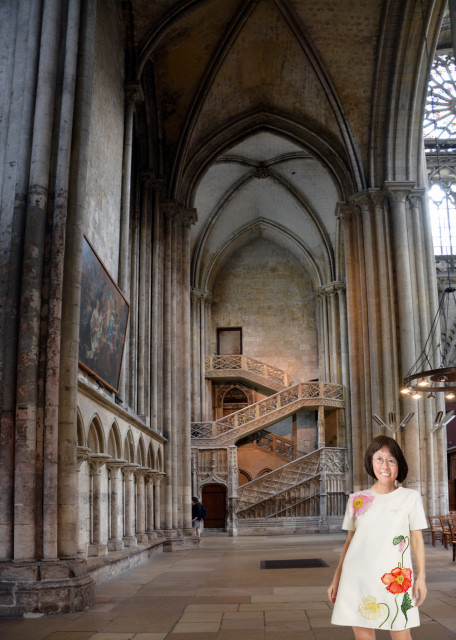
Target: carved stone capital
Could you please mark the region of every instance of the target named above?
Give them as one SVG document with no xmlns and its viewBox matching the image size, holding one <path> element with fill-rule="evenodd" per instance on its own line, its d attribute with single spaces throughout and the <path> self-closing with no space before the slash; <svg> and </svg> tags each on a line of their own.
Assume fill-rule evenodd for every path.
<svg viewBox="0 0 456 640">
<path fill-rule="evenodd" d="M 141 86 L 139 82 L 133 81 L 129 81 L 125 83 L 124 88 L 126 100 L 127 102 L 131 103 L 144 102 L 144 94 Z"/>
</svg>

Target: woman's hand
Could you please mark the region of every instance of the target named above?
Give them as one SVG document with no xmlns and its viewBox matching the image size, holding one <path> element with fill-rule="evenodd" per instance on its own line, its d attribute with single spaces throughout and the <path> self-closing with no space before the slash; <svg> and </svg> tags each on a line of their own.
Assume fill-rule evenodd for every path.
<svg viewBox="0 0 456 640">
<path fill-rule="evenodd" d="M 327 591 L 330 602 L 334 605 L 336 600 L 338 589 L 338 581 L 333 580 L 333 581 Z"/>
<path fill-rule="evenodd" d="M 426 583 L 424 577 L 417 577 L 413 585 L 412 592 L 413 597 L 415 600 L 415 606 L 419 607 L 425 599 L 427 594 L 427 588 Z"/>
</svg>

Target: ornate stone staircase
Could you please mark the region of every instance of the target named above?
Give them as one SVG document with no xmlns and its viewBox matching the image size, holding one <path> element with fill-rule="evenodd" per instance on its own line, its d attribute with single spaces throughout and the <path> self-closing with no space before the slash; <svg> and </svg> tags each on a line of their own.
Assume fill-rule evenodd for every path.
<svg viewBox="0 0 456 640">
<path fill-rule="evenodd" d="M 244 382 L 252 385 L 268 394 L 281 391 L 286 388 L 295 385 L 298 381 L 293 378 L 283 371 L 277 368 L 248 357 L 244 355 L 217 355 L 205 357 L 206 378 L 226 382 Z"/>
<path fill-rule="evenodd" d="M 192 437 L 195 441 L 193 445 L 199 448 L 227 446 L 234 445 L 239 439 L 272 425 L 306 407 L 319 406 L 344 408 L 343 386 L 324 382 L 309 382 L 307 383 L 299 383 L 218 420 L 213 422 L 197 423 L 192 423 Z"/>
<path fill-rule="evenodd" d="M 237 488 L 237 465 L 227 462 L 218 469 L 221 451 L 236 451 L 235 444 L 250 435 L 257 434 L 257 439 L 279 455 L 278 445 L 275 441 L 278 437 L 263 430 L 305 407 L 319 409 L 328 407 L 344 409 L 343 386 L 324 382 L 298 383 L 281 370 L 244 356 L 211 356 L 206 358 L 206 377 L 210 379 L 243 382 L 272 395 L 216 421 L 192 424 L 192 447 L 195 452 L 193 460 L 205 460 L 203 474 L 206 479 L 227 477 L 231 501 L 229 529 L 252 533 L 266 532 L 274 528 L 281 533 L 291 533 L 295 531 L 325 531 L 331 529 L 331 521 L 335 519 L 338 527 L 345 508 L 346 494 L 345 486 L 346 452 L 343 448 L 320 448 L 308 454 L 300 454 L 291 441 L 281 438 L 280 447 L 290 462 L 273 471 Z"/>
<path fill-rule="evenodd" d="M 320 502 L 321 496 L 331 494 L 332 503 L 330 510 L 331 515 L 342 515 L 345 503 L 345 479 L 346 463 L 345 450 L 341 448 L 321 448 L 301 457 L 265 475 L 242 486 L 238 490 L 237 517 L 242 519 L 254 518 L 302 517 L 321 515 Z"/>
</svg>

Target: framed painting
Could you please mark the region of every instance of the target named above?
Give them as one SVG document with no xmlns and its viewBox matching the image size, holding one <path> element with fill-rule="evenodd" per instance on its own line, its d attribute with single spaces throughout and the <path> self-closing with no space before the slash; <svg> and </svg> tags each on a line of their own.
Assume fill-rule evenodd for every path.
<svg viewBox="0 0 456 640">
<path fill-rule="evenodd" d="M 117 393 L 119 388 L 120 378 L 129 314 L 129 304 L 101 261 L 89 241 L 84 236 L 81 284 L 81 300 L 79 334 L 79 363 L 80 367 L 96 378 L 104 385 Z"/>
</svg>

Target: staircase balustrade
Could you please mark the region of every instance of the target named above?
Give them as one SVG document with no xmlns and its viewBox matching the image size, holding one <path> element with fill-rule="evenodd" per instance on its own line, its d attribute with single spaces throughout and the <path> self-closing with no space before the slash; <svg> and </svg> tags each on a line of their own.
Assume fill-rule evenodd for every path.
<svg viewBox="0 0 456 640">
<path fill-rule="evenodd" d="M 321 514 L 321 498 L 325 500 L 325 515 L 343 515 L 346 497 L 344 487 L 344 475 L 346 466 L 345 449 L 326 448 L 317 450 L 242 486 L 238 489 L 237 517 L 242 519 L 251 518 L 267 518 L 288 516 L 292 513 L 294 518 Z"/>
<path fill-rule="evenodd" d="M 343 392 L 343 386 L 324 382 L 312 382 L 310 383 L 300 383 L 222 418 L 212 423 L 211 434 L 209 437 L 209 427 L 191 427 L 195 434 L 194 438 L 203 440 L 194 444 L 198 446 L 225 446 L 229 444 L 233 444 L 242 436 L 265 427 L 284 418 L 305 406 L 322 406 L 344 407 Z M 204 423 L 193 423 L 199 425 Z"/>
<path fill-rule="evenodd" d="M 234 371 L 244 371 L 261 377 L 275 384 L 279 384 L 285 387 L 293 386 L 297 381 L 282 370 L 243 355 L 217 355 L 215 356 L 206 356 L 205 361 L 206 375 L 211 376 L 211 372 Z"/>
</svg>

